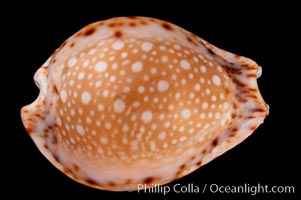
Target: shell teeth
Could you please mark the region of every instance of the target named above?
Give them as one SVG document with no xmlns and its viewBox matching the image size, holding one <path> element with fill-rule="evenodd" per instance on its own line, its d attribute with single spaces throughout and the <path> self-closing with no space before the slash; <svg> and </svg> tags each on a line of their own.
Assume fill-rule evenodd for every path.
<svg viewBox="0 0 301 200">
<path fill-rule="evenodd" d="M 40 90 L 40 95 L 41 97 L 45 97 L 47 94 L 47 89 L 48 83 L 47 79 L 48 75 L 48 67 L 50 63 L 51 58 L 49 58 L 37 71 L 34 76 L 34 79 L 35 83 Z"/>
<path fill-rule="evenodd" d="M 262 73 L 262 67 L 259 66 L 257 70 L 257 75 L 256 73 L 257 77 L 257 78 L 261 77 Z"/>
</svg>

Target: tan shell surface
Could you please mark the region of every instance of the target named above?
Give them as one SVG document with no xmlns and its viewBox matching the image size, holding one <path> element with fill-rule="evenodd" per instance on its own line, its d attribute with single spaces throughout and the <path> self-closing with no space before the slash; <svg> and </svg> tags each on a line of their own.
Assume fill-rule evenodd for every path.
<svg viewBox="0 0 301 200">
<path fill-rule="evenodd" d="M 256 80 L 261 73 L 261 69 L 253 60 L 221 50 L 198 37 L 173 24 L 155 19 L 143 17 L 120 17 L 90 24 L 64 42 L 42 66 L 36 73 L 34 78 L 40 90 L 39 97 L 31 104 L 23 108 L 21 113 L 24 126 L 40 150 L 51 163 L 71 178 L 86 185 L 100 189 L 116 191 L 122 191 L 130 188 L 137 189 L 137 184 L 153 185 L 167 183 L 186 175 L 220 155 L 241 142 L 247 137 L 261 124 L 268 113 L 268 107 L 260 95 Z"/>
</svg>

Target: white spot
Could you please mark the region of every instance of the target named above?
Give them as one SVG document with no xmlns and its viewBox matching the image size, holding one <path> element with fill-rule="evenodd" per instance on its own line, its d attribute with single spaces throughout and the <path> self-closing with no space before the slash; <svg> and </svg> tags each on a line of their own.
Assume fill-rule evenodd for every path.
<svg viewBox="0 0 301 200">
<path fill-rule="evenodd" d="M 179 140 L 181 141 L 179 142 L 183 142 L 188 138 L 186 136 L 181 136 Z"/>
<path fill-rule="evenodd" d="M 119 50 L 123 48 L 124 46 L 124 42 L 120 41 L 116 41 L 112 44 L 112 48 L 116 50 Z"/>
<path fill-rule="evenodd" d="M 102 82 L 101 81 L 98 81 L 95 83 L 95 87 L 98 87 L 102 85 Z"/>
<path fill-rule="evenodd" d="M 73 86 L 74 84 L 74 80 L 70 80 L 69 83 L 70 86 Z"/>
<path fill-rule="evenodd" d="M 107 122 L 106 124 L 105 122 L 105 127 L 107 130 L 111 129 L 112 126 L 111 123 Z"/>
<path fill-rule="evenodd" d="M 210 95 L 211 91 L 209 88 L 206 88 L 205 93 L 208 95 Z"/>
<path fill-rule="evenodd" d="M 194 128 L 190 128 L 189 131 L 190 134 L 194 133 Z"/>
<path fill-rule="evenodd" d="M 130 92 L 130 88 L 127 86 L 123 88 L 123 92 L 127 93 Z"/>
<path fill-rule="evenodd" d="M 93 117 L 95 115 L 95 111 L 94 110 L 90 110 L 90 115 Z"/>
<path fill-rule="evenodd" d="M 149 101 L 149 97 L 148 96 L 144 96 L 143 99 L 146 103 L 147 102 Z"/>
<path fill-rule="evenodd" d="M 92 119 L 89 117 L 86 118 L 86 123 L 89 124 L 93 123 L 92 122 Z"/>
<path fill-rule="evenodd" d="M 162 56 L 161 59 L 161 61 L 165 63 L 166 62 L 168 61 L 168 57 L 166 56 Z"/>
<path fill-rule="evenodd" d="M 183 69 L 185 70 L 189 70 L 191 66 L 189 62 L 186 60 L 181 60 L 180 64 Z"/>
<path fill-rule="evenodd" d="M 104 105 L 102 104 L 98 104 L 97 108 L 99 112 L 100 111 L 103 111 L 104 109 Z"/>
<path fill-rule="evenodd" d="M 157 72 L 157 68 L 153 67 L 152 66 L 151 71 L 152 74 L 156 74 Z"/>
<path fill-rule="evenodd" d="M 122 58 L 126 58 L 128 55 L 128 53 L 126 52 L 122 52 L 121 56 Z"/>
<path fill-rule="evenodd" d="M 58 117 L 57 120 L 57 124 L 60 126 L 62 126 L 62 121 L 60 117 Z"/>
<path fill-rule="evenodd" d="M 169 123 L 168 121 L 164 123 L 164 127 L 167 128 L 171 127 L 170 126 L 170 121 Z"/>
<path fill-rule="evenodd" d="M 201 71 L 202 73 L 206 73 L 206 67 L 202 65 L 201 67 Z"/>
<path fill-rule="evenodd" d="M 107 63 L 103 61 L 99 61 L 99 62 L 95 64 L 94 68 L 96 72 L 102 72 L 106 70 L 107 68 Z"/>
<path fill-rule="evenodd" d="M 159 133 L 158 137 L 160 140 L 164 140 L 166 137 L 166 132 L 162 132 L 160 133 Z"/>
<path fill-rule="evenodd" d="M 206 116 L 206 114 L 205 113 L 201 113 L 200 115 L 200 119 L 204 119 Z"/>
<path fill-rule="evenodd" d="M 180 45 L 176 44 L 175 43 L 173 47 L 177 50 L 180 50 L 181 49 Z"/>
<path fill-rule="evenodd" d="M 221 84 L 221 80 L 219 76 L 215 75 L 213 75 L 212 80 L 215 85 L 219 86 Z"/>
<path fill-rule="evenodd" d="M 218 111 L 216 114 L 215 112 L 215 117 L 216 119 L 220 119 L 220 113 Z"/>
<path fill-rule="evenodd" d="M 96 49 L 94 48 L 92 49 L 87 53 L 91 55 L 94 54 L 96 51 Z"/>
<path fill-rule="evenodd" d="M 144 86 L 139 86 L 138 88 L 138 92 L 141 93 L 143 93 L 145 90 Z"/>
<path fill-rule="evenodd" d="M 149 123 L 152 119 L 152 112 L 150 111 L 146 111 L 144 112 L 143 112 L 141 116 L 141 120 L 145 123 Z"/>
<path fill-rule="evenodd" d="M 225 102 L 223 106 L 224 106 L 224 109 L 228 109 L 230 106 L 228 102 Z"/>
<path fill-rule="evenodd" d="M 192 99 L 196 96 L 195 95 L 194 93 L 189 93 L 189 96 L 187 96 L 191 99 Z"/>
<path fill-rule="evenodd" d="M 182 86 L 183 85 L 186 85 L 186 79 L 184 77 L 181 81 Z"/>
<path fill-rule="evenodd" d="M 109 95 L 109 91 L 108 90 L 104 90 L 102 94 L 103 96 L 103 97 L 107 98 Z"/>
<path fill-rule="evenodd" d="M 150 147 L 151 151 L 155 151 L 156 147 L 156 143 L 153 141 L 150 142 Z"/>
<path fill-rule="evenodd" d="M 126 73 L 124 69 L 123 69 L 121 70 L 120 70 L 119 74 L 122 76 L 124 76 Z"/>
<path fill-rule="evenodd" d="M 83 92 L 81 96 L 81 100 L 83 104 L 88 104 L 89 103 L 91 99 L 91 95 L 87 92 Z"/>
<path fill-rule="evenodd" d="M 76 140 L 75 142 L 74 138 L 70 138 L 70 142 L 73 144 L 76 144 Z"/>
<path fill-rule="evenodd" d="M 139 62 L 135 62 L 132 66 L 131 68 L 133 72 L 137 73 L 141 71 L 143 67 L 142 63 L 138 61 Z"/>
<path fill-rule="evenodd" d="M 144 75 L 143 79 L 144 81 L 148 81 L 149 80 L 149 76 L 148 75 Z"/>
<path fill-rule="evenodd" d="M 78 133 L 78 134 L 83 135 L 85 134 L 83 127 L 81 125 L 78 125 L 77 124 L 76 129 Z"/>
<path fill-rule="evenodd" d="M 104 137 L 104 136 L 100 138 L 101 143 L 103 144 L 107 144 L 108 142 L 108 141 L 107 137 Z"/>
<path fill-rule="evenodd" d="M 213 116 L 212 112 L 209 112 L 208 114 L 208 118 L 212 118 Z"/>
<path fill-rule="evenodd" d="M 162 112 L 159 117 L 160 120 L 164 120 L 165 118 L 165 116 Z"/>
<path fill-rule="evenodd" d="M 208 103 L 206 102 L 205 101 L 202 105 L 202 106 L 203 109 L 207 109 L 208 107 Z"/>
<path fill-rule="evenodd" d="M 97 150 L 98 153 L 102 155 L 104 152 L 102 148 L 98 147 Z"/>
<path fill-rule="evenodd" d="M 122 138 L 122 143 L 124 144 L 128 144 L 128 139 L 126 135 L 125 134 Z"/>
<path fill-rule="evenodd" d="M 196 63 L 200 61 L 199 60 L 197 57 L 193 57 L 193 61 Z"/>
<path fill-rule="evenodd" d="M 127 124 L 124 124 L 122 127 L 122 131 L 124 132 L 128 132 L 129 130 L 129 128 Z"/>
<path fill-rule="evenodd" d="M 77 62 L 77 58 L 75 57 L 73 57 L 69 59 L 67 63 L 68 67 L 73 67 Z"/>
<path fill-rule="evenodd" d="M 153 130 L 157 129 L 157 124 L 152 124 L 151 127 L 152 131 Z"/>
<path fill-rule="evenodd" d="M 203 85 L 205 83 L 205 79 L 202 77 L 201 76 L 200 81 Z"/>
<path fill-rule="evenodd" d="M 78 75 L 78 79 L 80 80 L 84 78 L 85 75 L 84 72 L 80 72 Z"/>
<path fill-rule="evenodd" d="M 173 110 L 175 106 L 173 104 L 169 104 L 168 106 L 168 110 Z"/>
<path fill-rule="evenodd" d="M 181 112 L 181 116 L 186 119 L 190 117 L 191 115 L 191 111 L 189 109 L 185 109 Z"/>
<path fill-rule="evenodd" d="M 223 93 L 220 93 L 219 97 L 220 99 L 224 99 L 224 97 L 225 97 Z"/>
<path fill-rule="evenodd" d="M 166 49 L 166 46 L 162 45 L 160 45 L 159 49 L 163 51 L 167 50 Z"/>
<path fill-rule="evenodd" d="M 88 66 L 90 62 L 88 60 L 84 61 L 83 66 L 83 67 L 87 67 Z"/>
<path fill-rule="evenodd" d="M 154 92 L 154 88 L 152 87 L 150 87 L 149 90 L 150 92 Z"/>
<path fill-rule="evenodd" d="M 171 142 L 171 144 L 175 145 L 177 143 L 177 139 L 173 139 Z"/>
<path fill-rule="evenodd" d="M 115 76 L 111 76 L 109 80 L 111 82 L 112 82 L 116 81 L 116 77 Z"/>
<path fill-rule="evenodd" d="M 60 95 L 62 102 L 66 102 L 67 100 L 67 94 L 65 90 L 62 90 L 60 93 Z"/>
<path fill-rule="evenodd" d="M 182 125 L 179 129 L 180 132 L 184 132 L 185 131 L 185 127 L 183 126 Z"/>
<path fill-rule="evenodd" d="M 217 98 L 214 94 L 212 97 L 211 95 L 211 100 L 214 101 L 218 100 L 217 99 Z"/>
<path fill-rule="evenodd" d="M 132 151 L 133 150 L 137 150 L 138 146 L 137 148 L 138 142 L 137 140 L 132 140 L 130 143 Z"/>
<path fill-rule="evenodd" d="M 194 77 L 192 73 L 190 73 L 189 76 L 190 79 L 194 79 L 192 78 Z"/>
<path fill-rule="evenodd" d="M 139 101 L 136 101 L 131 105 L 135 108 L 139 107 L 140 103 Z"/>
<path fill-rule="evenodd" d="M 169 87 L 169 83 L 168 82 L 164 80 L 160 80 L 157 84 L 157 89 L 159 92 L 163 92 L 167 90 Z"/>
<path fill-rule="evenodd" d="M 74 116 L 75 114 L 75 113 L 74 109 L 71 109 L 70 112 L 71 116 Z"/>
<path fill-rule="evenodd" d="M 153 45 L 152 43 L 148 42 L 144 42 L 141 44 L 141 48 L 145 51 L 150 51 L 152 49 Z"/>
<path fill-rule="evenodd" d="M 114 111 L 117 113 L 123 112 L 125 108 L 125 104 L 124 101 L 123 101 L 119 99 L 115 101 L 113 105 Z"/>
<path fill-rule="evenodd" d="M 201 89 L 201 86 L 198 82 L 194 87 L 195 90 L 198 91 Z"/>
</svg>

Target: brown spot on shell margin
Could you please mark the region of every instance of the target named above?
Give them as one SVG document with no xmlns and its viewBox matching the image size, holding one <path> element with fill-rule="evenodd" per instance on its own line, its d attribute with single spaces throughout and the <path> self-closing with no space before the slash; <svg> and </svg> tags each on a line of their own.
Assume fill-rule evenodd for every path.
<svg viewBox="0 0 301 200">
<path fill-rule="evenodd" d="M 137 24 L 133 22 L 129 22 L 129 26 L 133 27 L 137 26 Z"/>
<path fill-rule="evenodd" d="M 113 22 L 111 23 L 110 24 L 109 22 L 108 27 L 112 28 L 116 26 L 117 24 Z"/>
<path fill-rule="evenodd" d="M 144 182 L 143 180 L 144 184 L 149 184 L 153 182 L 154 180 L 154 178 L 153 177 L 149 177 L 145 179 L 144 178 Z"/>
<path fill-rule="evenodd" d="M 116 31 L 114 34 L 114 36 L 118 38 L 122 37 L 122 32 L 120 31 Z"/>
<path fill-rule="evenodd" d="M 218 145 L 218 138 L 215 138 L 212 142 L 212 146 L 214 147 Z"/>
<path fill-rule="evenodd" d="M 147 26 L 147 22 L 143 20 L 139 22 L 141 23 L 140 24 L 145 26 L 146 24 Z"/>
<path fill-rule="evenodd" d="M 84 36 L 89 36 L 93 34 L 96 30 L 94 27 L 92 27 L 90 28 L 84 32 Z"/>
<path fill-rule="evenodd" d="M 60 163 L 60 161 L 59 157 L 55 154 L 53 154 L 53 157 L 56 162 Z"/>
<path fill-rule="evenodd" d="M 136 16 L 128 16 L 129 19 L 136 19 L 138 17 Z"/>
<path fill-rule="evenodd" d="M 86 179 L 86 182 L 91 185 L 95 185 L 93 186 L 98 185 L 96 181 L 90 178 Z"/>
<path fill-rule="evenodd" d="M 167 23 L 163 23 L 161 24 L 164 29 L 170 31 L 172 31 L 173 30 L 171 26 Z"/>
<path fill-rule="evenodd" d="M 75 164 L 73 165 L 73 169 L 76 173 L 77 172 L 79 171 L 79 167 Z"/>
<path fill-rule="evenodd" d="M 202 165 L 202 161 L 201 160 L 197 162 L 196 165 L 197 166 L 201 166 Z"/>
</svg>

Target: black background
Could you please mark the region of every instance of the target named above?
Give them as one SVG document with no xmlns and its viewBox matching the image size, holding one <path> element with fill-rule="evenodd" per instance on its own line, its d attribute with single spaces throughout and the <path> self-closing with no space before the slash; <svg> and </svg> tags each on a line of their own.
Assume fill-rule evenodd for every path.
<svg viewBox="0 0 301 200">
<path fill-rule="evenodd" d="M 77 197 L 90 199 L 113 198 L 147 199 L 147 198 L 168 199 L 291 199 L 296 199 L 300 189 L 300 185 L 297 181 L 300 176 L 300 159 L 297 136 L 300 132 L 299 124 L 300 118 L 300 107 L 295 95 L 300 91 L 297 68 L 301 66 L 293 52 L 299 40 L 293 39 L 296 32 L 295 28 L 300 24 L 293 10 L 293 6 L 289 7 L 281 3 L 265 6 L 261 4 L 250 3 L 227 5 L 221 5 L 217 2 L 207 5 L 185 2 L 177 3 L 173 2 L 164 7 L 159 3 L 141 1 L 140 4 L 121 3 L 115 2 L 111 5 L 82 2 L 77 9 L 59 4 L 52 5 L 49 9 L 50 4 L 40 5 L 18 4 L 18 10 L 12 5 L 9 16 L 3 16 L 3 31 L 5 35 L 3 43 L 8 44 L 2 59 L 7 61 L 2 81 L 8 78 L 3 84 L 6 98 L 12 106 L 4 106 L 3 110 L 8 112 L 4 117 L 3 127 L 7 128 L 3 133 L 2 153 L 5 160 L 2 164 L 2 174 L 5 187 L 1 190 L 7 193 L 12 197 L 19 195 L 25 198 L 33 198 L 42 197 L 38 193 L 48 196 L 68 195 L 69 198 Z M 165 196 L 161 194 L 144 194 L 122 192 L 108 192 L 89 188 L 73 181 L 51 165 L 37 149 L 23 127 L 19 114 L 21 107 L 30 103 L 38 96 L 38 90 L 34 83 L 33 78 L 34 73 L 61 43 L 81 28 L 90 23 L 97 21 L 119 16 L 140 16 L 157 18 L 171 22 L 180 26 L 199 36 L 222 49 L 248 57 L 256 61 L 263 69 L 263 75 L 258 81 L 261 93 L 265 100 L 270 106 L 270 114 L 262 125 L 246 140 L 235 148 L 189 175 L 169 184 L 170 188 L 177 183 L 184 185 L 191 183 L 202 188 L 204 184 L 241 185 L 247 183 L 251 185 L 294 185 L 296 194 L 259 194 L 255 196 L 234 194 L 213 194 L 208 191 L 204 194 L 179 194 L 171 193 Z"/>
</svg>

